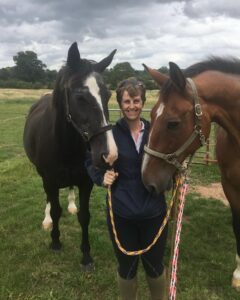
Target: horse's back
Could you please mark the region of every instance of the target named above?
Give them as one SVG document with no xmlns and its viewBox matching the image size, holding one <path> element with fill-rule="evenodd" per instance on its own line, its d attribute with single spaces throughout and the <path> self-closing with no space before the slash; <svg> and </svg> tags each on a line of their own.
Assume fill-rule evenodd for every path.
<svg viewBox="0 0 240 300">
<path fill-rule="evenodd" d="M 28 114 L 27 118 L 30 118 L 35 115 L 41 113 L 45 111 L 47 107 L 51 104 L 52 98 L 52 93 L 48 93 L 44 95 L 38 100 L 38 101 L 31 106 Z"/>
</svg>

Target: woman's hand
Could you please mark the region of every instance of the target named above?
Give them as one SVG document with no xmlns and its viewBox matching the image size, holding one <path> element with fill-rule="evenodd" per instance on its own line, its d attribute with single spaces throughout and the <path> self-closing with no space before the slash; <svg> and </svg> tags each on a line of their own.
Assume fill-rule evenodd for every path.
<svg viewBox="0 0 240 300">
<path fill-rule="evenodd" d="M 116 172 L 113 171 L 115 170 L 107 170 L 104 175 L 103 184 L 105 186 L 111 186 L 114 182 L 118 176 L 118 173 Z"/>
</svg>

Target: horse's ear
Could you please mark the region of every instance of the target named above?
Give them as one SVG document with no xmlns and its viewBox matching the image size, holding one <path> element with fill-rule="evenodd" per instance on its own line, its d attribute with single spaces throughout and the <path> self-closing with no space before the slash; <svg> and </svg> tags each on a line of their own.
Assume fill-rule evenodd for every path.
<svg viewBox="0 0 240 300">
<path fill-rule="evenodd" d="M 74 42 L 70 47 L 68 51 L 67 64 L 70 68 L 74 70 L 78 70 L 79 69 L 81 60 L 80 55 L 77 44 L 77 42 Z"/>
<path fill-rule="evenodd" d="M 185 89 L 186 83 L 186 79 L 180 68 L 179 69 L 178 65 L 172 62 L 169 62 L 169 70 L 170 78 L 180 91 L 183 91 Z"/>
<path fill-rule="evenodd" d="M 113 50 L 109 55 L 110 56 L 108 56 L 99 62 L 94 65 L 94 70 L 100 73 L 104 71 L 110 64 L 111 63 L 114 56 L 117 50 L 117 49 Z"/>
<path fill-rule="evenodd" d="M 154 80 L 157 84 L 161 86 L 169 79 L 168 76 L 165 75 L 154 69 L 152 69 L 148 67 L 144 64 L 143 63 L 144 68 Z"/>
</svg>

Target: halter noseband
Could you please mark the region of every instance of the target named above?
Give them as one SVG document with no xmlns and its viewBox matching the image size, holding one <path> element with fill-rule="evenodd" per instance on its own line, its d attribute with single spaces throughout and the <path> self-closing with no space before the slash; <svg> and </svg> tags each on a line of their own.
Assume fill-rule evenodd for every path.
<svg viewBox="0 0 240 300">
<path fill-rule="evenodd" d="M 187 77 L 187 81 L 190 85 L 193 93 L 194 111 L 195 121 L 195 125 L 192 133 L 185 143 L 177 150 L 175 152 L 167 154 L 156 151 L 151 149 L 147 146 L 145 144 L 144 149 L 146 153 L 158 158 L 165 160 L 166 162 L 175 166 L 178 170 L 183 171 L 187 168 L 181 164 L 177 159 L 191 144 L 195 139 L 198 135 L 200 142 L 203 147 L 204 143 L 205 145 L 206 139 L 202 131 L 202 126 L 201 122 L 202 114 L 202 110 L 197 91 L 196 87 L 192 79 Z"/>
<path fill-rule="evenodd" d="M 72 119 L 72 116 L 69 109 L 69 103 L 67 89 L 65 89 L 65 98 L 66 114 L 66 118 L 68 122 L 72 124 L 72 125 L 81 136 L 85 142 L 89 142 L 92 138 L 105 132 L 112 129 L 113 126 L 111 124 L 101 127 L 97 130 L 91 134 L 86 130 L 83 129 L 78 126 L 76 122 Z"/>
</svg>

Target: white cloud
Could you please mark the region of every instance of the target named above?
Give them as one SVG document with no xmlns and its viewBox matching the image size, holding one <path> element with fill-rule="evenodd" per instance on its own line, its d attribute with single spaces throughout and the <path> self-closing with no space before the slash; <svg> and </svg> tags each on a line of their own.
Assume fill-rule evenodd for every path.
<svg viewBox="0 0 240 300">
<path fill-rule="evenodd" d="M 19 51 L 32 50 L 36 52 L 39 58 L 50 68 L 58 69 L 66 59 L 68 48 L 73 41 L 77 41 L 82 57 L 99 61 L 117 47 L 118 51 L 111 66 L 120 62 L 129 61 L 135 69 L 142 69 L 142 62 L 155 68 L 167 65 L 169 61 L 174 61 L 182 67 L 186 67 L 213 54 L 223 55 L 240 56 L 240 21 L 238 17 L 240 10 L 240 1 L 221 0 L 215 2 L 204 0 L 178 1 L 163 1 L 151 0 L 147 2 L 142 0 L 136 1 L 131 0 L 118 1 L 106 0 L 102 1 L 92 0 L 72 0 L 68 1 L 56 0 L 45 0 L 39 1 L 27 0 L 23 3 L 15 0 L 0 0 L 0 29 L 1 33 L 0 50 L 0 68 L 13 65 L 12 57 Z"/>
<path fill-rule="evenodd" d="M 192 17 L 200 17 L 215 16 L 219 16 L 219 15 L 232 17 L 237 18 L 239 18 L 240 10 L 240 2 L 235 0 L 227 0 L 229 1 L 223 0 L 214 1 L 204 0 L 192 0 L 185 4 L 185 8 L 184 10 L 186 14 Z"/>
</svg>

